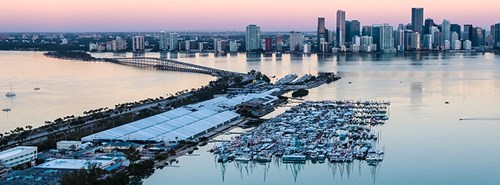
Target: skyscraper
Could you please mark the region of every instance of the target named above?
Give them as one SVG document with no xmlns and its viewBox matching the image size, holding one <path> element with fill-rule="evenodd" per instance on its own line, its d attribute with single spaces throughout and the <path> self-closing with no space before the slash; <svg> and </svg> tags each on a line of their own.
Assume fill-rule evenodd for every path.
<svg viewBox="0 0 500 185">
<path fill-rule="evenodd" d="M 381 47 L 379 46 L 381 46 L 380 41 L 381 29 L 381 25 L 372 25 L 371 30 L 371 34 L 369 35 L 371 35 L 373 40 L 372 40 L 374 45 L 376 46 L 376 50 L 379 51 L 380 51 Z"/>
<path fill-rule="evenodd" d="M 434 26 L 436 26 L 433 19 L 429 18 L 425 20 L 425 24 L 423 32 L 425 34 L 431 34 L 431 28 Z"/>
<path fill-rule="evenodd" d="M 397 51 L 400 52 L 406 51 L 405 50 L 405 44 L 404 30 L 400 29 L 394 31 L 394 46 L 395 46 Z"/>
<path fill-rule="evenodd" d="M 346 39 L 351 39 L 351 37 L 358 36 L 360 36 L 360 22 L 357 20 L 353 20 L 351 21 L 350 22 L 350 37 L 349 37 Z"/>
<path fill-rule="evenodd" d="M 264 49 L 267 53 L 268 52 L 272 51 L 273 45 L 272 38 L 269 37 L 264 39 L 265 40 L 264 43 Z"/>
<path fill-rule="evenodd" d="M 495 48 L 500 49 L 500 23 L 496 24 L 495 23 L 494 36 L 494 44 Z"/>
<path fill-rule="evenodd" d="M 253 51 L 261 49 L 261 34 L 260 27 L 256 25 L 248 25 L 246 28 L 246 51 Z"/>
<path fill-rule="evenodd" d="M 441 27 L 442 36 L 441 40 L 441 44 L 444 45 L 445 41 L 450 41 L 451 35 L 450 30 L 451 32 L 451 26 L 450 21 L 449 21 L 445 19 L 442 24 Z"/>
<path fill-rule="evenodd" d="M 282 51 L 283 47 L 282 49 L 283 45 L 283 39 L 282 35 L 277 35 L 275 40 L 276 44 L 276 50 L 278 51 Z"/>
<path fill-rule="evenodd" d="M 177 33 L 170 33 L 169 36 L 169 51 L 173 51 L 178 50 L 178 44 L 179 46 L 178 42 Z"/>
<path fill-rule="evenodd" d="M 411 21 L 412 29 L 415 33 L 416 32 L 422 33 L 423 29 L 424 19 L 424 9 L 422 8 L 412 8 L 412 19 Z"/>
<path fill-rule="evenodd" d="M 318 17 L 317 34 L 317 44 L 319 48 L 320 43 L 327 40 L 327 30 L 325 26 L 325 19 L 324 17 L 320 17 L 319 19 Z M 322 40 L 323 38 L 323 41 Z"/>
<path fill-rule="evenodd" d="M 382 52 L 386 53 L 390 53 L 395 52 L 394 43 L 393 31 L 393 27 L 388 24 L 383 24 L 380 28 L 380 48 Z"/>
<path fill-rule="evenodd" d="M 337 37 L 336 35 L 337 43 L 337 47 L 341 47 L 345 45 L 346 37 L 346 12 L 342 10 L 338 10 L 337 13 L 337 23 L 336 27 Z"/>
<path fill-rule="evenodd" d="M 132 39 L 132 50 L 135 51 L 144 51 L 145 47 L 144 38 L 144 36 L 134 36 Z"/>
<path fill-rule="evenodd" d="M 476 47 L 484 45 L 485 36 L 484 33 L 483 29 L 480 27 L 475 27 L 474 29 L 473 27 L 472 41 L 472 47 Z"/>
<path fill-rule="evenodd" d="M 473 29 L 473 25 L 469 24 L 465 24 L 464 26 L 464 30 L 462 36 L 462 40 L 467 40 L 471 41 L 472 39 Z"/>
<path fill-rule="evenodd" d="M 300 32 L 293 32 L 293 30 L 290 34 L 290 51 L 294 52 L 301 51 L 302 51 L 303 47 L 304 38 L 304 34 Z"/>
<path fill-rule="evenodd" d="M 159 37 L 159 49 L 160 51 L 164 51 L 168 49 L 167 37 L 167 33 L 163 31 L 161 31 Z"/>
<path fill-rule="evenodd" d="M 461 26 L 458 24 L 451 24 L 450 31 L 451 33 L 456 32 L 458 35 L 458 39 L 461 40 Z M 453 46 L 453 42 L 452 40 L 452 44 Z"/>
</svg>

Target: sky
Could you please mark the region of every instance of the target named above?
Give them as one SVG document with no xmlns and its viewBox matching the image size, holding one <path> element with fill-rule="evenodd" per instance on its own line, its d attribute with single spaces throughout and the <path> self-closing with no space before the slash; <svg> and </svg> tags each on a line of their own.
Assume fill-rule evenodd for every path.
<svg viewBox="0 0 500 185">
<path fill-rule="evenodd" d="M 475 0 L 471 1 L 459 0 L 1 0 L 0 7 L 0 32 L 82 32 L 117 31 L 121 32 L 138 31 L 243 31 L 248 24 L 255 24 L 260 25 L 262 31 L 314 31 L 316 27 L 318 17 L 325 17 L 328 29 L 335 27 L 335 12 L 340 9 L 346 11 L 346 19 L 350 20 L 355 19 L 360 20 L 362 25 L 389 23 L 395 26 L 401 23 L 409 23 L 411 19 L 411 7 L 421 7 L 425 8 L 424 18 L 432 18 L 440 24 L 444 18 L 461 25 L 469 23 L 489 29 L 489 25 L 500 23 L 500 1 L 494 0 Z"/>
</svg>

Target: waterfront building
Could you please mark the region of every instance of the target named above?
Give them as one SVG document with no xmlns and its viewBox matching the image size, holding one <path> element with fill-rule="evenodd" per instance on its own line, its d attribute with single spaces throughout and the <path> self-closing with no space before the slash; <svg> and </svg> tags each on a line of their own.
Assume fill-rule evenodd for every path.
<svg viewBox="0 0 500 185">
<path fill-rule="evenodd" d="M 437 25 L 435 24 L 433 19 L 429 18 L 428 17 L 425 21 L 425 25 L 424 27 L 423 34 L 430 34 L 432 33 L 432 29 L 431 28 Z"/>
<path fill-rule="evenodd" d="M 404 30 L 400 29 L 394 31 L 394 46 L 395 46 L 397 51 L 400 52 L 406 51 L 405 50 L 405 37 Z"/>
<path fill-rule="evenodd" d="M 474 29 L 473 27 L 472 38 L 472 47 L 476 47 L 483 46 L 485 42 L 485 31 L 480 27 L 475 27 Z"/>
<path fill-rule="evenodd" d="M 276 51 L 282 51 L 283 49 L 283 39 L 282 35 L 277 35 L 275 40 L 276 44 Z"/>
<path fill-rule="evenodd" d="M 346 37 L 346 12 L 342 10 L 338 10 L 337 12 L 336 23 L 337 23 L 336 28 L 336 38 L 337 40 L 336 47 L 340 47 L 345 45 Z"/>
<path fill-rule="evenodd" d="M 432 50 L 433 48 L 433 41 L 432 41 L 433 39 L 431 34 L 426 34 L 425 36 L 424 34 L 423 42 L 423 46 L 425 49 Z"/>
<path fill-rule="evenodd" d="M 273 43 L 272 38 L 268 37 L 269 38 L 265 38 L 264 41 L 264 51 L 269 52 L 271 52 L 273 49 Z"/>
<path fill-rule="evenodd" d="M 235 96 L 221 96 L 205 101 L 170 110 L 166 112 L 149 117 L 113 128 L 84 137 L 80 140 L 85 142 L 112 141 L 126 141 L 159 142 L 175 142 L 183 140 L 189 140 L 194 139 L 222 126 L 226 125 L 239 119 L 242 116 L 234 111 L 241 104 L 252 100 L 261 99 L 263 105 L 268 105 L 273 103 L 279 99 L 275 96 L 270 95 L 280 89 L 274 89 L 260 93 L 252 93 Z"/>
<path fill-rule="evenodd" d="M 494 31 L 494 44 L 495 48 L 500 48 L 500 23 L 496 24 L 495 25 L 493 33 Z"/>
<path fill-rule="evenodd" d="M 360 51 L 361 39 L 360 37 L 356 35 L 357 36 L 353 36 L 352 38 L 351 51 L 355 52 L 359 52 Z"/>
<path fill-rule="evenodd" d="M 455 50 L 456 46 L 455 48 L 455 45 L 457 42 L 454 42 L 458 40 L 459 41 L 459 37 L 457 32 L 452 32 L 450 39 L 451 47 L 451 48 Z M 460 42 L 458 42 L 459 43 L 460 45 Z"/>
<path fill-rule="evenodd" d="M 473 36 L 472 37 L 473 31 L 473 25 L 469 24 L 465 24 L 464 27 L 463 33 L 462 36 L 462 40 L 467 40 L 471 41 Z"/>
<path fill-rule="evenodd" d="M 198 45 L 198 50 L 199 52 L 203 52 L 204 50 L 204 43 L 203 42 L 199 42 Z"/>
<path fill-rule="evenodd" d="M 118 36 L 115 39 L 116 43 L 116 47 L 112 50 L 115 51 L 123 51 L 127 49 L 127 43 L 125 39 Z"/>
<path fill-rule="evenodd" d="M 4 166 L 9 168 L 17 166 L 23 164 L 29 163 L 33 161 L 37 158 L 37 147 L 29 146 L 18 146 L 14 148 L 13 148 L 0 152 L 0 164 Z"/>
<path fill-rule="evenodd" d="M 317 45 L 319 46 L 323 38 L 323 42 L 326 41 L 327 41 L 327 37 L 328 31 L 326 28 L 325 23 L 325 19 L 324 17 L 320 17 L 318 18 L 317 33 Z"/>
<path fill-rule="evenodd" d="M 238 45 L 237 41 L 233 41 L 235 40 L 231 41 L 230 42 L 229 47 L 229 51 L 232 53 L 234 53 L 238 52 Z"/>
<path fill-rule="evenodd" d="M 460 40 L 457 40 L 453 41 L 452 45 L 452 49 L 455 50 L 460 50 L 462 46 L 461 43 L 461 41 Z"/>
<path fill-rule="evenodd" d="M 451 35 L 451 25 L 450 21 L 449 21 L 445 19 L 444 21 L 443 19 L 443 22 L 441 26 L 442 37 L 441 38 L 441 43 L 443 46 L 445 41 L 450 41 Z"/>
<path fill-rule="evenodd" d="M 369 52 L 376 51 L 376 46 L 374 46 L 373 41 L 373 37 L 371 36 L 361 36 L 360 41 L 360 51 L 365 52 Z"/>
<path fill-rule="evenodd" d="M 95 167 L 105 170 L 110 171 L 122 164 L 118 162 L 117 158 L 112 158 L 110 159 L 91 159 L 93 160 L 85 159 L 57 159 L 49 161 L 34 167 L 34 168 L 38 169 L 51 170 L 73 170 L 88 169 L 92 166 L 90 165 L 95 165 Z"/>
<path fill-rule="evenodd" d="M 261 34 L 260 27 L 256 25 L 248 25 L 246 28 L 245 42 L 246 46 L 246 51 L 253 51 L 262 49 L 261 44 L 262 44 L 261 39 Z"/>
<path fill-rule="evenodd" d="M 132 39 L 132 50 L 135 51 L 144 51 L 145 47 L 144 36 L 134 36 Z"/>
<path fill-rule="evenodd" d="M 320 53 L 329 53 L 330 51 L 330 46 L 328 42 L 321 42 L 320 45 L 319 49 Z"/>
<path fill-rule="evenodd" d="M 334 46 L 336 41 L 335 38 L 335 34 L 334 30 L 328 30 L 328 35 L 327 39 L 328 37 L 327 42 L 332 46 Z"/>
<path fill-rule="evenodd" d="M 411 18 L 412 31 L 420 33 L 422 33 L 423 29 L 424 21 L 424 9 L 422 8 L 412 8 L 412 20 Z"/>
<path fill-rule="evenodd" d="M 451 48 L 451 44 L 449 40 L 445 40 L 443 44 L 443 49 L 446 50 L 450 50 Z"/>
<path fill-rule="evenodd" d="M 226 51 L 227 45 L 227 41 L 223 40 L 217 39 L 215 43 L 215 51 L 219 53 L 224 53 Z"/>
<path fill-rule="evenodd" d="M 303 53 L 307 54 L 311 53 L 311 44 L 307 43 L 306 42 L 303 46 Z"/>
<path fill-rule="evenodd" d="M 458 35 L 458 40 L 461 40 L 461 35 L 462 37 L 461 33 L 462 35 L 461 26 L 458 24 L 451 24 L 450 29 L 450 33 L 456 32 Z"/>
<path fill-rule="evenodd" d="M 466 40 L 464 41 L 463 42 L 463 49 L 466 50 L 472 50 L 472 42 L 470 40 Z"/>
<path fill-rule="evenodd" d="M 167 43 L 168 38 L 167 33 L 163 31 L 161 31 L 159 35 L 159 49 L 160 51 L 164 51 L 168 50 L 168 41 Z"/>
<path fill-rule="evenodd" d="M 381 50 L 380 45 L 381 47 L 380 41 L 381 29 L 381 25 L 372 25 L 371 29 L 371 33 L 370 36 L 372 36 L 373 40 L 373 44 L 377 47 L 377 51 L 380 51 Z"/>
<path fill-rule="evenodd" d="M 413 32 L 411 36 L 411 44 L 410 49 L 415 50 L 420 50 L 420 33 L 418 32 Z"/>
<path fill-rule="evenodd" d="M 178 50 L 179 44 L 178 45 L 178 40 L 177 33 L 169 33 L 169 51 L 174 51 Z"/>
<path fill-rule="evenodd" d="M 393 28 L 393 27 L 388 24 L 383 24 L 380 28 L 380 36 L 379 34 L 380 43 L 379 41 L 380 47 L 380 51 L 387 53 L 395 52 L 396 51 L 394 47 Z"/>
<path fill-rule="evenodd" d="M 301 51 L 303 50 L 304 34 L 305 33 L 297 32 L 292 32 L 294 31 L 290 32 L 290 40 L 289 44 L 290 48 L 290 51 L 295 52 Z"/>
<path fill-rule="evenodd" d="M 409 29 L 406 29 L 404 32 L 404 44 L 405 50 L 410 50 L 411 48 L 412 40 L 413 30 Z"/>
</svg>

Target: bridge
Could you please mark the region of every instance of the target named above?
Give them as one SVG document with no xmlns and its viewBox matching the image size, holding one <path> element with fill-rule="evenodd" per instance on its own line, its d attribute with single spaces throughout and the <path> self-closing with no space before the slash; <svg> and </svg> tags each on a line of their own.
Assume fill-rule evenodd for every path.
<svg viewBox="0 0 500 185">
<path fill-rule="evenodd" d="M 185 72 L 198 73 L 211 75 L 217 77 L 229 76 L 234 75 L 245 75 L 245 74 L 207 67 L 188 63 L 170 59 L 157 58 L 151 57 L 134 57 L 132 58 L 107 58 L 104 60 L 111 62 L 119 64 L 134 66 L 143 67 L 151 67 L 160 70 L 165 70 Z"/>
</svg>

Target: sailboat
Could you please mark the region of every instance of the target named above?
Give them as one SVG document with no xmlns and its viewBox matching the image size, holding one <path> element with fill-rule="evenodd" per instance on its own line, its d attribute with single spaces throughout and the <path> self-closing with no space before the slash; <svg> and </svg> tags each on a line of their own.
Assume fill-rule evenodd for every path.
<svg viewBox="0 0 500 185">
<path fill-rule="evenodd" d="M 16 95 L 13 90 L 12 85 L 12 83 L 10 83 L 10 91 L 5 94 L 6 97 L 12 97 L 16 96 Z"/>
<path fill-rule="evenodd" d="M 38 84 L 38 81 L 37 84 L 34 88 L 35 91 L 39 91 L 41 89 Z"/>
</svg>

